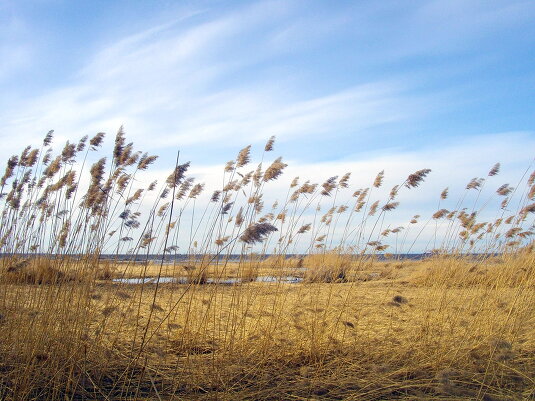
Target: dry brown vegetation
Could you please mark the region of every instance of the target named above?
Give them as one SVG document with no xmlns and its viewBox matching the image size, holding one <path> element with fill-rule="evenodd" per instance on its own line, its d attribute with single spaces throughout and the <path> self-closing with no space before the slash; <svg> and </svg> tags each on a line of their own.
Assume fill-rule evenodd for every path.
<svg viewBox="0 0 535 401">
<path fill-rule="evenodd" d="M 434 232 L 442 247 L 420 261 L 384 254 L 390 239 L 412 245 L 405 233 L 420 220 L 416 215 L 405 227 L 387 228 L 383 217 L 397 207 L 397 191 L 418 187 L 430 172 L 427 168 L 413 173 L 380 201 L 371 196 L 383 184 L 384 172 L 378 174 L 369 189 L 355 190 L 348 201 L 341 196 L 348 188 L 349 175 L 329 178 L 321 185 L 292 182 L 287 198 L 265 214 L 262 196 L 265 184 L 279 177 L 286 165 L 279 159 L 248 172 L 242 170 L 250 161 L 250 146 L 242 150 L 235 161 L 226 164 L 224 184 L 203 207 L 195 202 L 204 188 L 186 176 L 189 163 L 178 164 L 156 195 L 145 219 L 138 206 L 154 183 L 143 191 L 132 187 L 133 177 L 156 159 L 133 151 L 120 130 L 116 138 L 111 166 L 101 159 L 92 164 L 87 189 L 79 179 L 84 170 L 74 170 L 76 154 L 88 155 L 100 146 L 103 135 L 67 145 L 56 159 L 48 152 L 51 133 L 38 151 L 27 148 L 20 157 L 12 158 L 1 181 L 3 209 L 0 231 L 0 330 L 0 400 L 58 399 L 69 400 L 169 399 L 272 400 L 288 399 L 369 400 L 522 400 L 535 398 L 535 254 L 530 243 L 535 175 L 530 177 L 513 214 L 499 208 L 497 220 L 482 222 L 459 201 L 454 211 L 439 208 L 425 225 L 445 220 L 444 230 Z M 181 226 L 189 242 L 187 257 L 159 263 L 139 255 L 175 255 Z M 470 180 L 465 191 L 482 191 L 483 179 Z M 497 193 L 509 202 L 515 190 L 501 185 Z M 306 254 L 290 256 L 299 244 L 305 244 Z M 201 220 L 188 219 L 188 206 L 194 209 Z M 141 262 L 119 256 L 128 251 Z M 493 166 L 488 177 L 499 174 L 499 165 Z M 139 279 L 139 284 L 125 283 L 124 278 Z M 272 151 L 274 143 L 271 138 L 265 152 Z M 446 201 L 449 191 L 442 191 L 441 202 Z M 320 201 L 329 205 L 322 215 Z M 267 255 L 269 241 L 276 249 Z"/>
</svg>

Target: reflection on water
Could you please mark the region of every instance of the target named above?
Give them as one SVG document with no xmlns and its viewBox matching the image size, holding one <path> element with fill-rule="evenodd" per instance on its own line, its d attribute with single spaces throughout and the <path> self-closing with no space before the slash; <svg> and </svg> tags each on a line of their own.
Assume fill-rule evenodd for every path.
<svg viewBox="0 0 535 401">
<path fill-rule="evenodd" d="M 254 281 L 261 282 L 273 282 L 294 283 L 298 283 L 304 280 L 300 277 L 292 276 L 260 276 Z"/>
<path fill-rule="evenodd" d="M 155 284 L 158 282 L 161 284 L 167 283 L 184 284 L 188 284 L 190 280 L 186 277 L 146 277 L 144 278 L 118 278 L 111 280 L 116 283 L 131 284 Z M 266 283 L 288 283 L 293 284 L 301 282 L 304 279 L 294 276 L 259 276 L 254 280 L 251 281 Z M 242 279 L 238 278 L 207 278 L 204 284 L 212 284 L 229 285 L 242 283 Z"/>
</svg>

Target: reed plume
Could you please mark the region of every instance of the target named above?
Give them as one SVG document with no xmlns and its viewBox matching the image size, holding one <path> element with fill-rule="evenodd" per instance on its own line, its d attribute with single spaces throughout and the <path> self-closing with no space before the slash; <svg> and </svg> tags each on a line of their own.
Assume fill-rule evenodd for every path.
<svg viewBox="0 0 535 401">
<path fill-rule="evenodd" d="M 382 172 L 379 172 L 374 180 L 373 185 L 375 188 L 379 188 L 382 184 L 384 177 L 384 170 L 380 171 Z"/>
<path fill-rule="evenodd" d="M 431 171 L 431 169 L 421 169 L 412 174 L 410 174 L 406 181 L 405 186 L 408 188 L 414 188 L 418 186 Z"/>
<path fill-rule="evenodd" d="M 244 166 L 250 162 L 250 155 L 251 145 L 248 145 L 240 151 L 237 157 L 236 162 L 236 168 L 239 168 Z"/>
<path fill-rule="evenodd" d="M 283 169 L 288 166 L 286 165 L 288 164 L 283 163 L 281 157 L 279 157 L 267 168 L 263 176 L 263 181 L 266 182 L 277 179 L 282 173 Z"/>
<path fill-rule="evenodd" d="M 500 170 L 501 166 L 501 164 L 500 163 L 496 163 L 491 169 L 488 174 L 488 176 L 494 176 L 498 174 Z"/>
<path fill-rule="evenodd" d="M 271 136 L 267 142 L 264 149 L 266 153 L 267 152 L 273 151 L 274 144 L 275 140 L 275 136 Z"/>
<path fill-rule="evenodd" d="M 253 223 L 246 229 L 240 237 L 241 241 L 247 244 L 253 244 L 261 242 L 272 232 L 279 230 L 276 227 L 269 223 Z"/>
</svg>

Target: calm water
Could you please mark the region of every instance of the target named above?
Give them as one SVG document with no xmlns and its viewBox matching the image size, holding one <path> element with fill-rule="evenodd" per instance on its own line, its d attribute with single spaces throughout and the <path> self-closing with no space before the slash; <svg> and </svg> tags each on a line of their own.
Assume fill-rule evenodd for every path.
<svg viewBox="0 0 535 401">
<path fill-rule="evenodd" d="M 116 283 L 131 284 L 154 284 L 158 281 L 161 283 L 188 284 L 188 277 L 160 277 L 159 279 L 156 277 L 147 277 L 145 278 L 119 278 L 111 280 Z M 301 282 L 304 279 L 294 276 L 283 276 L 279 277 L 273 276 L 259 276 L 254 280 L 255 282 L 270 283 L 288 283 L 293 284 Z M 215 278 L 208 278 L 205 283 L 207 284 L 230 285 L 242 283 L 240 278 L 224 278 L 219 279 Z"/>
</svg>

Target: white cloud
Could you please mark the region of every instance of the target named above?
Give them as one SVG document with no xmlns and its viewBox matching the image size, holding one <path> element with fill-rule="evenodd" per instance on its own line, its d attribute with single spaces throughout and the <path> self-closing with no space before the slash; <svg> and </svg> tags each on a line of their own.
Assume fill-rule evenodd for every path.
<svg viewBox="0 0 535 401">
<path fill-rule="evenodd" d="M 369 83 L 316 95 L 302 94 L 292 81 L 292 75 L 265 82 L 261 76 L 225 88 L 220 85 L 227 77 L 238 77 L 243 68 L 277 51 L 267 39 L 264 49 L 261 35 L 254 55 L 240 48 L 240 41 L 270 23 L 264 13 L 274 8 L 271 3 L 262 3 L 191 27 L 187 18 L 157 26 L 109 45 L 95 55 L 90 63 L 72 79 L 71 85 L 55 89 L 42 96 L 15 104 L 0 112 L 6 135 L 17 132 L 17 137 L 7 138 L 6 145 L 1 152 L 4 157 L 23 143 L 39 140 L 43 132 L 55 128 L 60 140 L 101 131 L 114 132 L 120 124 L 126 124 L 130 139 L 148 149 L 201 144 L 211 141 L 224 141 L 228 143 L 241 143 L 245 141 L 262 141 L 274 134 L 283 140 L 311 138 L 316 135 L 350 131 L 356 133 L 365 128 L 405 119 L 417 108 L 420 115 L 425 113 L 422 102 L 408 96 L 401 82 L 387 81 Z"/>
</svg>

